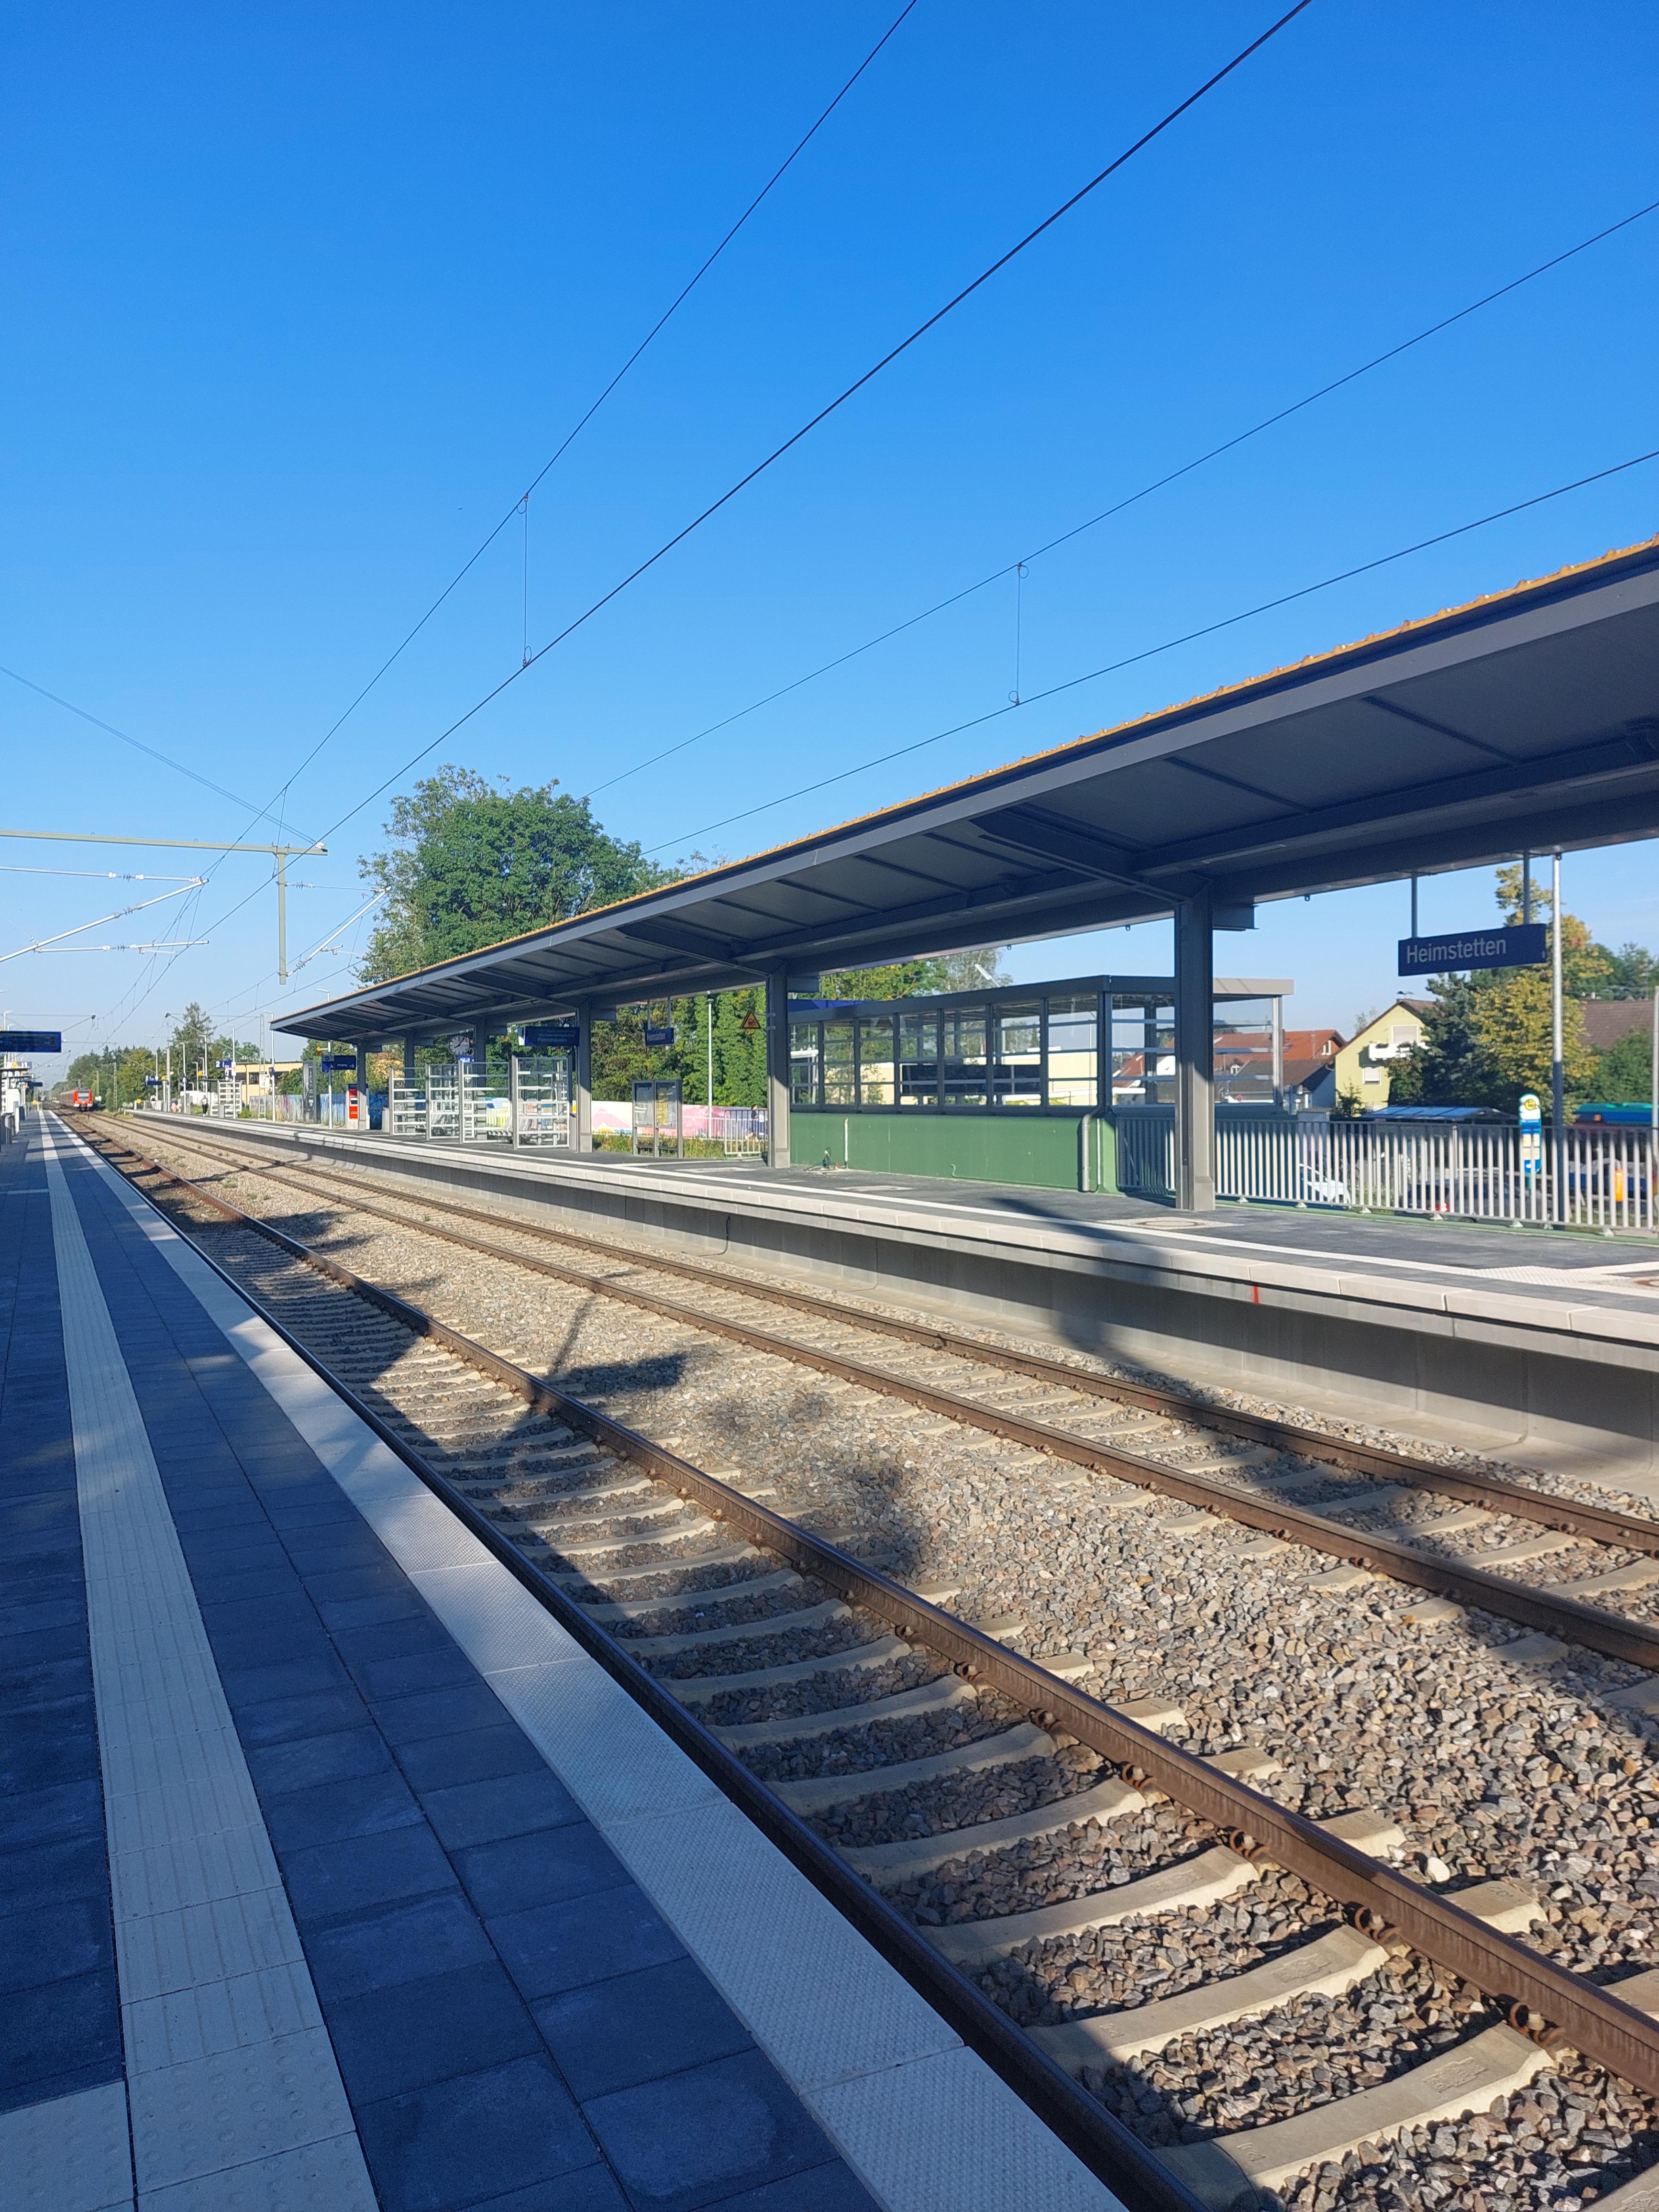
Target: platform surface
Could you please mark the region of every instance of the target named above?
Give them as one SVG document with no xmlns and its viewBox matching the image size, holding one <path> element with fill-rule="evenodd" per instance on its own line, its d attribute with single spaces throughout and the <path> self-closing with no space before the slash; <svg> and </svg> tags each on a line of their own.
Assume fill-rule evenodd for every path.
<svg viewBox="0 0 1659 2212">
<path fill-rule="evenodd" d="M 34 1117 L 0 1167 L 0 2197 L 10 2212 L 262 2208 L 725 2212 L 993 2212 L 1027 2205 L 1112 2212 L 1116 2203 L 479 1543 L 149 1204 L 62 1128 Z"/>
<path fill-rule="evenodd" d="M 1376 1310 L 1377 1316 L 1465 1318 L 1659 1349 L 1659 1237 L 1614 1236 L 1224 1202 L 1211 1213 L 1192 1214 L 1121 1196 L 805 1167 L 772 1170 L 756 1162 L 694 1162 L 514 1152 L 501 1145 L 426 1142 L 279 1124 L 204 1122 L 200 1129 L 215 1139 L 239 1137 L 428 1174 L 447 1169 L 459 1183 L 487 1176 L 495 1188 L 517 1185 L 531 1198 L 558 1187 L 605 1187 L 635 1211 L 655 1203 L 680 1209 L 738 1212 L 816 1228 L 890 1235 L 1006 1255 L 1146 1274 L 1176 1287 L 1248 1297 L 1259 1288 Z"/>
</svg>

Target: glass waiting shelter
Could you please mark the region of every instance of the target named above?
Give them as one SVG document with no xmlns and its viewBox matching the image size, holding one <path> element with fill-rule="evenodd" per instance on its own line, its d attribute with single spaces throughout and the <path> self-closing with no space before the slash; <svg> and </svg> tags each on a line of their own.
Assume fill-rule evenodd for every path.
<svg viewBox="0 0 1659 2212">
<path fill-rule="evenodd" d="M 789 1008 L 793 1152 L 798 1160 L 884 1170 L 1099 1190 L 1118 1188 L 1118 1170 L 1173 1117 L 1176 1085 L 1174 983 L 1169 976 L 1092 976 L 893 1000 L 792 1000 Z M 1217 991 L 1216 1042 L 1243 1032 L 1226 991 Z M 1272 1102 L 1271 1055 L 1263 1053 L 1258 1089 Z"/>
<path fill-rule="evenodd" d="M 1018 986 L 887 1001 L 793 1000 L 790 1007 L 792 1100 L 794 1112 L 1018 1113 L 1097 1111 L 1122 1099 L 1156 1104 L 1173 1098 L 1173 986 L 1170 979 L 1091 977 L 1033 988 Z M 1107 1057 L 1108 1085 L 1102 1085 L 1103 1039 Z"/>
</svg>

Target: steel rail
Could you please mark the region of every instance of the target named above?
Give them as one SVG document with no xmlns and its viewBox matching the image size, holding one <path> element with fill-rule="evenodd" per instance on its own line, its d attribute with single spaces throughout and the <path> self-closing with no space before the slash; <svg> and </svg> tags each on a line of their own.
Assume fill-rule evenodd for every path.
<svg viewBox="0 0 1659 2212">
<path fill-rule="evenodd" d="M 1407 1484 L 1595 1540 L 1659 1556 L 1659 1517 L 1643 1517 L 1583 1500 L 1558 1498 L 1494 1474 L 1471 1474 L 1427 1463 L 1396 1449 L 1340 1438 L 1306 1424 L 1216 1406 L 1192 1394 L 1100 1375 L 1036 1352 L 988 1343 L 932 1326 L 865 1311 L 815 1294 L 744 1277 L 710 1265 L 501 1214 L 413 1191 L 406 1203 L 682 1276 L 826 1319 L 1180 1420 L 1244 1441 L 1307 1455 L 1346 1470 Z M 217 1152 L 192 1131 L 179 1138 L 210 1157 L 249 1164 L 234 1152 Z M 282 1178 L 287 1163 L 283 1156 L 265 1153 L 251 1170 Z M 349 1193 L 357 1188 L 349 1177 L 325 1169 L 318 1178 Z M 331 1157 L 295 1150 L 307 1162 Z M 351 1202 L 373 1213 L 376 1207 L 354 1196 Z M 497 1259 L 521 1257 L 495 1248 Z"/>
<path fill-rule="evenodd" d="M 1080 2160 L 1137 2212 L 1207 2212 L 1207 2208 L 1120 2120 L 1036 2045 L 878 1891 L 861 1878 L 684 1705 L 489 1521 L 480 1508 L 413 1447 L 291 1329 L 275 1309 L 236 1279 L 192 1238 L 192 1249 L 469 1529 L 578 1643 Z M 701 1486 L 711 1494 L 716 1513 L 739 1494 L 623 1426 L 552 1389 L 406 1303 L 140 1155 L 130 1152 L 160 1178 L 280 1249 L 510 1389 L 525 1401 L 636 1463 L 690 1496 Z M 120 1161 L 121 1148 L 100 1136 L 86 1139 L 154 1206 L 155 1201 Z"/>
<path fill-rule="evenodd" d="M 1443 1967 L 1498 2001 L 1523 2008 L 1529 2032 L 1553 2036 L 1642 2089 L 1659 2094 L 1659 2022 L 1456 1905 L 1138 1723 L 720 1480 L 543 1382 L 419 1309 L 192 1182 L 146 1160 L 149 1171 L 348 1289 L 541 1410 L 628 1458 L 746 1537 L 885 1621 L 906 1640 L 923 1644 L 1051 1729 L 1060 1726 L 1119 1768 L 1146 1780 L 1233 1839 L 1235 1848 L 1285 1868 Z M 748 1784 L 768 1808 L 778 1803 L 749 1775 Z M 592 1650 L 615 1648 L 592 1623 Z"/>
<path fill-rule="evenodd" d="M 1255 1498 L 1233 1486 L 1024 1415 L 988 1407 L 966 1395 L 906 1377 L 633 1287 L 459 1231 L 410 1220 L 373 1201 L 353 1196 L 343 1201 L 354 1210 L 572 1285 L 586 1288 L 653 1315 L 790 1361 L 945 1416 L 1072 1465 L 1113 1476 L 1403 1583 L 1565 1638 L 1619 1661 L 1659 1672 L 1659 1628 L 1380 1534 L 1358 1531 L 1341 1522 L 1284 1500 Z M 1642 1531 L 1644 1551 L 1659 1545 L 1659 1525 L 1607 1513 L 1600 1516 Z M 259 1164 L 252 1170 L 290 1186 L 301 1181 L 291 1172 Z M 825 1304 L 824 1316 L 844 1323 L 845 1314 Z M 1623 1533 L 1596 1540 L 1626 1542 Z M 966 1351 L 966 1339 L 947 1347 Z M 1069 1384 L 1073 1370 L 1060 1369 Z"/>
</svg>

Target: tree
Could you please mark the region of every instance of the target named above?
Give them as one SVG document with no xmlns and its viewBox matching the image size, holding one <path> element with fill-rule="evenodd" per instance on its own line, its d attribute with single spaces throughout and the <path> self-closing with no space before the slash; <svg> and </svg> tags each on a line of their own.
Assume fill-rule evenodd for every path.
<svg viewBox="0 0 1659 2212">
<path fill-rule="evenodd" d="M 1590 1096 L 1606 1103 L 1650 1103 L 1652 1096 L 1651 1030 L 1646 1024 L 1630 1032 L 1597 1056 Z"/>
<path fill-rule="evenodd" d="M 612 839 L 594 819 L 588 801 L 561 792 L 556 782 L 512 790 L 451 763 L 395 799 L 386 831 L 401 847 L 366 856 L 359 865 L 365 879 L 386 889 L 380 915 L 357 972 L 361 981 L 377 981 L 459 956 L 676 880 L 679 872 L 647 861 L 638 845 Z"/>
<path fill-rule="evenodd" d="M 1001 948 L 984 946 L 925 958 L 825 973 L 821 981 L 821 994 L 828 998 L 878 1000 L 938 994 L 997 987 L 1011 981 L 1000 963 Z"/>
<path fill-rule="evenodd" d="M 648 1047 L 644 1043 L 645 1014 L 637 1009 L 622 1008 L 615 1023 L 595 1024 L 592 1043 L 592 1096 L 620 1102 L 629 1097 L 634 1080 L 679 1079 L 686 1103 L 705 1103 L 708 1081 L 708 995 L 700 994 L 670 1000 L 665 1013 L 676 1033 L 673 1047 Z M 714 995 L 714 1103 L 757 1106 L 764 1103 L 766 1075 L 765 1008 L 763 990 L 750 987 Z M 659 1001 L 651 1018 L 653 1024 L 664 1018 Z"/>
<path fill-rule="evenodd" d="M 1595 995 L 1618 999 L 1650 997 L 1659 984 L 1659 957 L 1632 941 L 1626 941 L 1616 953 L 1608 954 L 1609 976 L 1607 987 Z"/>
<path fill-rule="evenodd" d="M 1553 1072 L 1552 975 L 1547 967 L 1534 966 L 1493 972 L 1493 980 L 1477 994 L 1477 1029 L 1483 1049 L 1496 1074 L 1501 1096 L 1488 1102 L 1513 1109 L 1521 1093 L 1533 1091 L 1547 1103 L 1551 1097 Z M 1596 1055 L 1584 1037 L 1582 1006 L 1576 999 L 1566 998 L 1563 1008 L 1563 1067 L 1565 1095 L 1574 1099 L 1586 1097 L 1595 1071 Z"/>
<path fill-rule="evenodd" d="M 213 1026 L 200 1004 L 193 1001 L 189 1004 L 175 1026 L 170 1042 L 173 1065 L 174 1088 L 181 1091 L 197 1080 L 198 1071 L 210 1063 L 212 1055 Z"/>
<path fill-rule="evenodd" d="M 1448 975 L 1432 978 L 1428 988 L 1433 1004 L 1425 1017 L 1423 1043 L 1390 1074 L 1390 1102 L 1437 1104 L 1497 1104 L 1500 1080 L 1479 1029 L 1480 993 L 1472 976 Z"/>
</svg>

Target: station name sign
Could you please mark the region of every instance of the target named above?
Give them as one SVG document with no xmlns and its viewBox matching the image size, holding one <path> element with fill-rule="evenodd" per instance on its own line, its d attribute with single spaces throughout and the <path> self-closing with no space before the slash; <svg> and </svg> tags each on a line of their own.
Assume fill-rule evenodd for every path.
<svg viewBox="0 0 1659 2212">
<path fill-rule="evenodd" d="M 1464 970 L 1498 969 L 1543 963 L 1549 958 L 1547 924 L 1514 925 L 1407 939 L 1398 941 L 1399 975 L 1411 977 Z"/>
<path fill-rule="evenodd" d="M 62 1036 L 59 1031 L 5 1030 L 0 1031 L 0 1051 L 16 1053 L 59 1054 L 62 1050 Z"/>
<path fill-rule="evenodd" d="M 575 1023 L 525 1024 L 522 1030 L 523 1045 L 528 1050 L 552 1050 L 575 1051 L 580 1045 L 580 1025 Z"/>
</svg>

